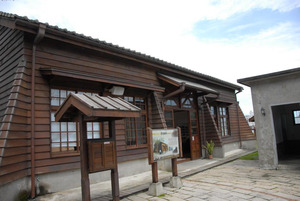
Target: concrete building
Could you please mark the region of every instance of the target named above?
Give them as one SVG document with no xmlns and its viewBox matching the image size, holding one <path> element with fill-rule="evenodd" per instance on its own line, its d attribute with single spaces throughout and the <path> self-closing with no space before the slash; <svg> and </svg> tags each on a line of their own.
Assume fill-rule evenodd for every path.
<svg viewBox="0 0 300 201">
<path fill-rule="evenodd" d="M 288 70 L 262 75 L 237 80 L 240 83 L 251 87 L 253 105 L 254 109 L 259 156 L 260 166 L 266 169 L 276 169 L 278 165 L 278 159 L 282 159 L 292 155 L 299 155 L 300 137 L 300 67 Z"/>
</svg>

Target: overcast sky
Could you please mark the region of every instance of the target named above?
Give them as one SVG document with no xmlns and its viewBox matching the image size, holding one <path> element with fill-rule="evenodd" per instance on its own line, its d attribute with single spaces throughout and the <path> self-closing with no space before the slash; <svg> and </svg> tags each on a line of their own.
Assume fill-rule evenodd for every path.
<svg viewBox="0 0 300 201">
<path fill-rule="evenodd" d="M 54 25 L 108 42 L 158 58 L 174 64 L 236 84 L 237 79 L 299 67 L 300 63 L 300 0 L 199 0 L 195 1 L 189 0 L 184 1 L 170 0 L 153 0 L 149 1 L 137 0 L 110 0 L 104 1 L 78 0 L 0 0 L 0 10 L 6 12 L 24 16 Z M 252 101 L 249 87 L 243 86 L 245 90 L 237 96 L 244 113 L 248 115 L 252 108 Z"/>
</svg>

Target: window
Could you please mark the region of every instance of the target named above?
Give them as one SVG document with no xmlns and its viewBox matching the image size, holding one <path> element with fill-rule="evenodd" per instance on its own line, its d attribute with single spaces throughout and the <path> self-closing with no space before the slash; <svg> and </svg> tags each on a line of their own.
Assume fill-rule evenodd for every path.
<svg viewBox="0 0 300 201">
<path fill-rule="evenodd" d="M 219 127 L 221 131 L 222 136 L 228 136 L 229 134 L 229 121 L 228 112 L 226 107 L 219 107 Z"/>
<path fill-rule="evenodd" d="M 294 124 L 296 125 L 300 125 L 300 110 L 297 110 L 293 111 Z"/>
<path fill-rule="evenodd" d="M 164 113 L 166 122 L 167 128 L 174 128 L 173 113 L 172 109 L 171 111 L 167 110 L 166 109 Z"/>
<path fill-rule="evenodd" d="M 164 102 L 166 106 L 171 106 L 176 107 L 177 105 L 176 101 L 172 99 L 169 99 Z"/>
<path fill-rule="evenodd" d="M 193 106 L 193 98 L 192 97 L 189 97 L 185 98 L 181 98 L 181 103 L 183 108 L 192 108 Z"/>
<path fill-rule="evenodd" d="M 218 126 L 217 110 L 217 107 L 215 106 L 210 106 L 210 112 L 215 121 L 216 125 Z"/>
<path fill-rule="evenodd" d="M 146 103 L 145 98 L 141 97 L 135 97 L 125 96 L 124 99 L 125 100 L 135 105 L 141 109 L 141 116 L 137 118 L 127 118 L 125 119 L 126 131 L 126 145 L 132 147 L 138 147 L 147 145 L 147 138 L 146 127 L 147 123 L 146 110 Z"/>
<path fill-rule="evenodd" d="M 210 106 L 210 112 L 216 123 L 218 128 L 221 132 L 222 137 L 223 136 L 227 136 L 230 135 L 229 122 L 228 108 L 226 107 L 224 107 Z"/>
<path fill-rule="evenodd" d="M 77 122 L 56 122 L 54 115 L 59 106 L 61 105 L 70 93 L 78 93 L 82 94 L 85 92 L 79 91 L 73 91 L 58 89 L 51 89 L 51 146 L 51 152 L 79 152 L 79 143 L 80 137 L 79 130 L 79 126 Z M 87 122 L 87 138 L 90 139 L 100 138 L 101 124 L 98 122 Z M 95 95 L 95 93 L 86 93 L 90 95 Z"/>
</svg>

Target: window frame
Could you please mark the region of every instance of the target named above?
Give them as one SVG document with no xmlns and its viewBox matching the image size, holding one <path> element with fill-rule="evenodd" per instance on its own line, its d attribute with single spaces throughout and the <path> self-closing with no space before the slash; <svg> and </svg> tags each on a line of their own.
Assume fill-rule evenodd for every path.
<svg viewBox="0 0 300 201">
<path fill-rule="evenodd" d="M 51 156 L 77 155 L 80 154 L 80 140 L 79 123 L 77 122 L 56 122 L 54 118 L 54 114 L 67 97 L 71 92 L 75 93 L 84 94 L 82 93 L 93 94 L 98 94 L 100 93 L 95 93 L 95 91 L 91 92 L 92 91 L 86 91 L 78 89 L 72 89 L 60 87 L 50 87 L 49 95 L 50 107 L 50 146 L 50 150 Z M 104 132 L 102 123 L 99 122 L 87 122 L 87 134 L 91 132 L 92 134 L 92 138 L 90 138 L 87 135 L 88 139 L 99 139 L 103 137 L 104 136 Z M 76 138 L 76 142 L 74 141 L 69 142 L 69 136 L 71 132 L 75 132 Z M 59 136 L 59 141 L 55 142 L 53 142 L 53 134 L 58 132 Z M 69 132 L 68 128 L 70 123 L 75 123 L 75 131 L 73 131 L 73 130 Z M 54 125 L 57 124 L 60 130 L 56 131 L 52 131 L 52 125 Z M 99 130 L 95 131 L 93 128 L 95 123 L 99 123 Z M 71 143 L 77 143 L 73 146 L 75 150 L 70 150 L 69 144 L 73 144 Z M 59 144 L 58 151 L 54 151 L 54 144 Z M 62 125 L 62 124 L 66 124 L 67 130 L 65 131 L 61 129 Z M 67 140 L 62 142 L 62 138 L 63 134 L 66 135 Z M 99 132 L 99 138 L 94 138 L 95 132 Z M 89 130 L 88 123 L 92 123 L 92 130 Z M 58 90 L 58 96 L 53 96 L 53 94 L 55 94 L 54 90 Z M 53 99 L 56 98 L 58 102 L 58 106 L 57 104 L 52 104 L 54 103 Z M 67 96 L 61 96 L 62 93 L 63 93 Z M 67 147 L 63 146 L 63 144 L 67 144 Z"/>
<path fill-rule="evenodd" d="M 227 137 L 231 136 L 230 121 L 229 111 L 229 107 L 227 106 L 221 105 L 217 105 L 211 104 L 213 105 L 209 105 L 209 111 L 211 115 L 214 119 L 216 123 L 216 125 L 220 133 L 221 137 Z M 214 109 L 213 114 L 212 112 L 212 108 Z M 226 129 L 225 126 L 224 121 L 225 123 L 226 121 Z M 222 112 L 220 112 L 220 109 L 222 109 Z M 224 112 L 224 108 L 225 110 L 225 115 Z M 226 134 L 226 130 L 227 128 L 227 132 Z"/>
<path fill-rule="evenodd" d="M 292 117 L 293 115 L 293 122 L 295 126 L 300 126 L 300 109 L 296 109 L 298 110 L 293 110 Z M 295 116 L 295 112 L 299 112 L 299 116 L 297 116 L 299 117 Z M 296 119 L 299 119 L 299 123 L 296 122 Z"/>
<path fill-rule="evenodd" d="M 143 148 L 148 146 L 147 141 L 147 129 L 148 125 L 147 108 L 147 98 L 142 96 L 137 96 L 125 95 L 124 94 L 123 99 L 135 105 L 141 109 L 141 113 L 140 111 L 141 116 L 140 117 L 130 118 L 126 118 L 124 119 L 125 127 L 125 141 L 126 149 L 130 149 Z M 128 140 L 128 130 L 130 130 L 131 136 L 132 136 L 132 130 L 134 130 L 134 132 L 135 144 L 127 144 Z M 145 122 L 144 127 L 138 128 L 138 122 L 140 121 Z M 139 137 L 140 139 L 141 137 L 141 141 L 145 140 L 145 144 L 139 144 Z M 141 104 L 141 102 L 139 101 L 137 104 L 137 100 L 140 100 L 143 99 L 145 104 Z M 139 136 L 139 132 L 142 132 L 142 136 L 140 137 Z M 130 128 L 126 126 L 130 124 Z M 128 120 L 130 120 L 130 123 L 128 123 Z M 132 128 L 132 124 L 133 126 L 135 128 Z M 130 139 L 133 138 L 133 137 L 130 137 Z M 139 106 L 143 106 L 142 108 Z M 141 119 L 144 118 L 144 120 Z"/>
</svg>

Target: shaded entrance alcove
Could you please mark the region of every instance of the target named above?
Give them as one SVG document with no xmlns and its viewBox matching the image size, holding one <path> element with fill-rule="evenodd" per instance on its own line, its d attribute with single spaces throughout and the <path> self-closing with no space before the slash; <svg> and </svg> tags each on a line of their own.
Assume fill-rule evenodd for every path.
<svg viewBox="0 0 300 201">
<path fill-rule="evenodd" d="M 285 160 L 293 158 L 298 158 L 299 160 L 300 154 L 300 123 L 295 122 L 295 118 L 294 111 L 300 111 L 300 103 L 292 103 L 294 104 L 289 104 L 274 106 L 272 106 L 272 111 L 274 128 L 275 132 L 277 149 L 277 153 L 279 161 Z"/>
</svg>

